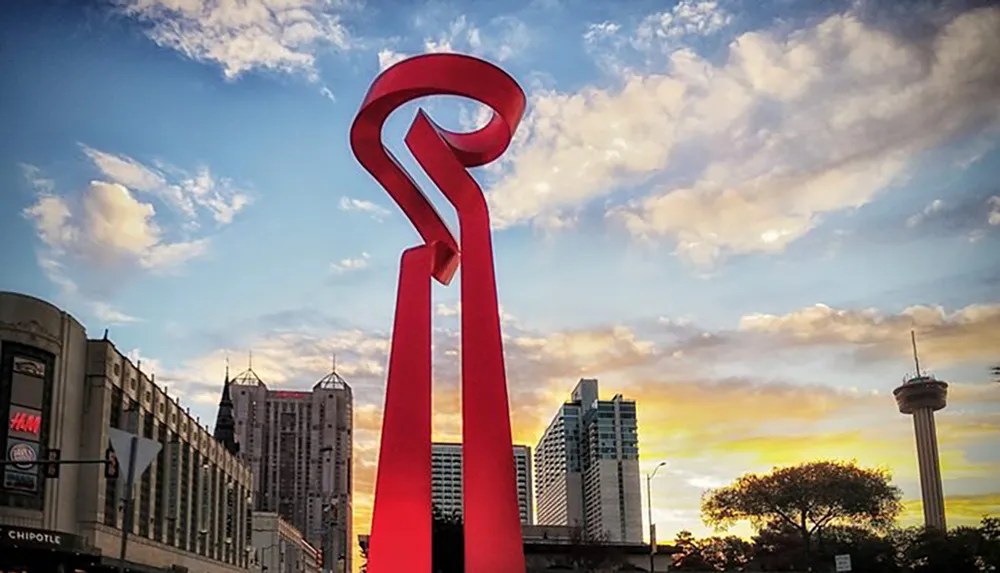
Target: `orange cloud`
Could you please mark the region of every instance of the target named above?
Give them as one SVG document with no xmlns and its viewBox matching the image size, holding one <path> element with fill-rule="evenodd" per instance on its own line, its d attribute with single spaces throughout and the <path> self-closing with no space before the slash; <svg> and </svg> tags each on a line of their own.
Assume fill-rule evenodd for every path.
<svg viewBox="0 0 1000 573">
<path fill-rule="evenodd" d="M 875 309 L 834 309 L 821 303 L 783 315 L 755 314 L 744 316 L 739 323 L 742 331 L 772 334 L 783 338 L 791 344 L 847 344 L 857 346 L 867 355 L 875 357 L 906 356 L 910 353 L 909 330 L 915 330 L 919 339 L 921 356 L 931 364 L 948 365 L 970 360 L 994 359 L 1000 343 L 1000 304 L 975 304 L 950 312 L 939 306 L 912 306 L 895 315 L 887 315 Z"/>
</svg>

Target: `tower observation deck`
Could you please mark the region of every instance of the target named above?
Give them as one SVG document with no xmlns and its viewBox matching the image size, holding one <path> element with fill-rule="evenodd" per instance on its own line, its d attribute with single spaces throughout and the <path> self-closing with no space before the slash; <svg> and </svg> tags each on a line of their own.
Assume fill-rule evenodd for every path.
<svg viewBox="0 0 1000 573">
<path fill-rule="evenodd" d="M 945 508 L 934 412 L 946 407 L 948 384 L 930 375 L 921 374 L 918 360 L 916 360 L 916 347 L 914 338 L 914 356 L 917 363 L 917 374 L 892 391 L 901 414 L 913 415 L 925 526 L 929 528 L 936 528 L 942 531 L 946 530 Z"/>
</svg>

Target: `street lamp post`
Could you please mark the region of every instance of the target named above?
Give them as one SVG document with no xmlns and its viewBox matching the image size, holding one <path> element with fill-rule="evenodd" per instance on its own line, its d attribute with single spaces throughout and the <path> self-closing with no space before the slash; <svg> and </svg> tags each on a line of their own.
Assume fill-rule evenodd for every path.
<svg viewBox="0 0 1000 573">
<path fill-rule="evenodd" d="M 665 461 L 658 464 L 651 473 L 647 474 L 647 495 L 648 517 L 650 540 L 650 573 L 655 573 L 655 557 L 656 547 L 655 532 L 652 515 L 651 481 L 656 474 L 659 468 L 665 466 Z"/>
</svg>

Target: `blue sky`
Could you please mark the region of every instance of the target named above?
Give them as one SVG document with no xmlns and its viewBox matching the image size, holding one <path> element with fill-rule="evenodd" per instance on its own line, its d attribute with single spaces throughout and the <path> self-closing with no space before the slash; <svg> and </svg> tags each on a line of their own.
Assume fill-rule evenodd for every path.
<svg viewBox="0 0 1000 573">
<path fill-rule="evenodd" d="M 252 348 L 255 370 L 273 386 L 306 387 L 325 373 L 333 354 L 357 393 L 359 529 L 366 526 L 399 253 L 418 239 L 382 189 L 356 163 L 346 141 L 350 124 L 369 83 L 387 64 L 427 51 L 459 51 L 492 60 L 516 77 L 528 94 L 528 111 L 510 150 L 498 163 L 475 171 L 491 202 L 516 437 L 532 444 L 578 376 L 600 376 L 606 392 L 622 391 L 645 404 L 643 465 L 669 459 L 675 468 L 655 494 L 658 520 L 698 530 L 696 486 L 689 492 L 670 484 L 721 482 L 748 471 L 822 455 L 890 465 L 911 499 L 918 494 L 907 425 L 887 394 L 909 368 L 909 329 L 917 329 L 926 365 L 953 382 L 952 404 L 941 416 L 941 428 L 963 438 L 943 441 L 945 464 L 955 468 L 950 492 L 982 498 L 952 506 L 997 510 L 1000 493 L 987 477 L 1000 466 L 1000 453 L 983 444 L 1000 426 L 1000 399 L 985 370 L 1000 348 L 1000 61 L 1000 9 L 976 2 L 921 2 L 902 12 L 890 2 L 592 2 L 556 0 L 505 3 L 248 0 L 241 9 L 211 0 L 119 0 L 108 2 L 3 3 L 0 60 L 0 187 L 1 288 L 36 295 L 66 308 L 96 336 L 104 329 L 206 420 L 211 420 L 226 357 L 241 367 Z M 454 369 L 457 287 L 438 291 L 439 436 L 457 433 Z M 473 128 L 484 116 L 473 104 L 442 97 L 407 105 L 391 118 L 383 138 L 427 189 L 430 185 L 401 144 L 417 105 L 449 128 Z M 754 431 L 771 441 L 748 453 L 733 435 Z M 861 430 L 882 433 L 887 441 L 851 440 Z M 435 191 L 429 193 L 452 224 L 455 218 Z M 717 464 L 701 460 L 710 438 Z"/>
</svg>

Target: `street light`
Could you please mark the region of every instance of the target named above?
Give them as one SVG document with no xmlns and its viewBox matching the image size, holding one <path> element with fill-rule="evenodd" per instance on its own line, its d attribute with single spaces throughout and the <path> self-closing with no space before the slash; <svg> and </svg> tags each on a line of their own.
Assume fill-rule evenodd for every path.
<svg viewBox="0 0 1000 573">
<path fill-rule="evenodd" d="M 651 473 L 647 474 L 647 493 L 648 517 L 650 540 L 650 573 L 655 573 L 655 555 L 656 549 L 655 530 L 652 518 L 651 481 L 656 474 L 659 468 L 664 466 L 668 463 L 664 461 L 658 464 Z"/>
</svg>

